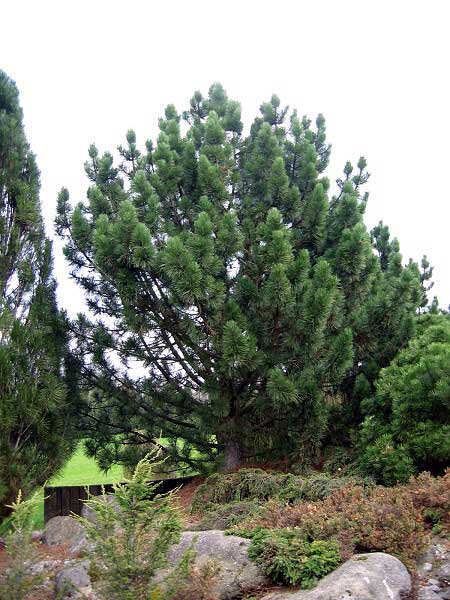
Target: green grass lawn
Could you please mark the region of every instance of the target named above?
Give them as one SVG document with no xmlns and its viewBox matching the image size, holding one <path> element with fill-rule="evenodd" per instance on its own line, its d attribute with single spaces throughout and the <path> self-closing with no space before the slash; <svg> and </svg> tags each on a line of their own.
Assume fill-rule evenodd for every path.
<svg viewBox="0 0 450 600">
<path fill-rule="evenodd" d="M 114 465 L 106 474 L 99 469 L 94 459 L 86 456 L 83 450 L 83 445 L 81 442 L 76 451 L 60 473 L 51 480 L 48 485 L 53 486 L 78 486 L 118 482 L 123 480 L 123 471 L 122 466 Z"/>
<path fill-rule="evenodd" d="M 94 459 L 86 456 L 83 450 L 83 444 L 80 443 L 72 457 L 58 475 L 47 483 L 51 486 L 80 486 L 107 483 L 119 482 L 123 480 L 123 470 L 121 465 L 114 465 L 106 474 L 99 469 Z M 44 497 L 39 506 L 34 519 L 34 525 L 35 529 L 42 529 L 44 522 Z"/>
</svg>

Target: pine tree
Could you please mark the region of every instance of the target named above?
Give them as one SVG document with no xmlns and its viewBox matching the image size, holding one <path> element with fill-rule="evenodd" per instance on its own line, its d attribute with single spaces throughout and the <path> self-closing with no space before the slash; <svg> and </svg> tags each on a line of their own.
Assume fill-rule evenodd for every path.
<svg viewBox="0 0 450 600">
<path fill-rule="evenodd" d="M 72 399 L 76 398 L 74 365 L 69 370 L 68 333 L 64 315 L 57 310 L 55 294 L 55 282 L 52 276 L 51 244 L 45 237 L 39 202 L 39 175 L 33 155 L 30 151 L 24 135 L 17 88 L 4 72 L 0 72 L 0 400 L 0 518 L 9 512 L 5 504 L 11 504 L 20 489 L 26 495 L 36 486 L 42 484 L 60 467 L 73 447 L 74 431 L 72 423 L 74 416 L 68 401 L 68 389 L 72 391 Z"/>
<path fill-rule="evenodd" d="M 86 201 L 71 207 L 67 190 L 62 189 L 58 201 L 57 232 L 66 239 L 65 253 L 76 281 L 84 288 L 91 316 L 80 316 L 73 326 L 77 330 L 78 352 L 91 393 L 85 425 L 92 435 L 90 450 L 105 462 L 120 458 L 121 443 L 145 443 L 163 436 L 175 457 L 191 465 L 197 457 L 223 456 L 225 469 L 235 468 L 243 459 L 290 454 L 305 459 L 316 454 L 326 434 L 330 406 L 337 397 L 351 408 L 356 379 L 390 333 L 371 329 L 376 319 L 398 302 L 399 320 L 414 313 L 420 302 L 420 275 L 416 265 L 403 268 L 399 253 L 393 251 L 386 275 L 362 219 L 368 196 L 359 191 L 368 178 L 365 159 L 359 159 L 357 174 L 347 162 L 338 195 L 329 199 L 329 180 L 323 175 L 330 155 L 323 115 L 319 115 L 313 128 L 310 120 L 282 108 L 277 95 L 264 105 L 245 137 L 238 103 L 229 99 L 220 83 L 212 85 L 206 98 L 198 91 L 181 117 L 171 104 L 159 122 L 160 131 L 156 144 L 147 140 L 144 153 L 138 148 L 134 131 L 127 132 L 127 144 L 118 148 L 122 160 L 115 166 L 112 154 L 91 147 L 85 169 L 91 182 Z"/>
<path fill-rule="evenodd" d="M 361 455 L 360 462 L 367 472 L 383 483 L 394 484 L 398 481 L 407 481 L 412 475 L 424 470 L 430 471 L 434 474 L 441 474 L 448 466 L 450 458 L 450 414 L 448 410 L 450 395 L 450 319 L 448 314 L 431 313 L 418 317 L 416 334 L 387 367 L 382 370 L 376 382 L 375 393 L 365 398 L 361 406 L 366 417 L 360 432 Z"/>
<path fill-rule="evenodd" d="M 415 316 L 418 309 L 426 304 L 426 289 L 417 264 L 411 261 L 403 267 L 398 240 L 391 240 L 388 227 L 381 222 L 371 232 L 370 236 L 375 253 L 368 255 L 367 265 L 359 281 L 346 284 L 344 274 L 340 273 L 340 279 L 346 289 L 353 285 L 353 292 L 350 297 L 354 303 L 350 310 L 346 311 L 353 334 L 354 359 L 352 367 L 348 370 L 340 386 L 339 393 L 342 401 L 332 408 L 331 426 L 328 435 L 328 442 L 334 445 L 351 445 L 353 439 L 357 436 L 358 428 L 364 417 L 361 412 L 361 401 L 375 391 L 375 383 L 381 369 L 389 365 L 399 350 L 404 347 L 414 333 L 416 320 Z M 360 285 L 359 292 L 355 286 Z"/>
</svg>

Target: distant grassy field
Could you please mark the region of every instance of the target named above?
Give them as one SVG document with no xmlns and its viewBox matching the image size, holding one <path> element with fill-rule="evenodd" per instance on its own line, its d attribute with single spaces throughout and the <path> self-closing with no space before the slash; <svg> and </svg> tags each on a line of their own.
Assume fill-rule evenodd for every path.
<svg viewBox="0 0 450 600">
<path fill-rule="evenodd" d="M 68 462 L 58 475 L 49 481 L 48 485 L 57 486 L 78 486 L 117 482 L 123 480 L 123 471 L 122 466 L 116 465 L 106 474 L 99 469 L 94 459 L 87 457 L 83 451 L 83 445 L 81 442 L 76 451 Z M 42 529 L 44 521 L 44 500 L 42 496 L 42 501 L 35 516 L 34 523 L 35 529 Z"/>
</svg>

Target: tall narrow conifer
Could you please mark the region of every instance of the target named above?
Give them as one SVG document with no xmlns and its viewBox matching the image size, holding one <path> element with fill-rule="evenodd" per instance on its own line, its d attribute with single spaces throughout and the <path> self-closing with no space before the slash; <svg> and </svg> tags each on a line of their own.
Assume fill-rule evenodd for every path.
<svg viewBox="0 0 450 600">
<path fill-rule="evenodd" d="M 4 72 L 0 71 L 0 518 L 8 512 L 6 505 L 16 498 L 19 488 L 25 494 L 44 482 L 61 466 L 73 447 L 74 437 L 74 415 L 68 400 L 68 389 L 72 391 L 71 400 L 76 400 L 74 370 L 69 368 L 68 335 L 64 316 L 58 311 L 55 295 L 55 282 L 52 276 L 51 244 L 45 237 L 39 202 L 39 175 L 34 158 L 25 139 L 17 88 Z"/>
</svg>

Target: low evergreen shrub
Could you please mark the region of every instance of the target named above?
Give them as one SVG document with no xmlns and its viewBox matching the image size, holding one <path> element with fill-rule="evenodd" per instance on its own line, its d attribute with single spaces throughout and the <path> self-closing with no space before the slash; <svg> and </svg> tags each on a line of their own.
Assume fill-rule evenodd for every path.
<svg viewBox="0 0 450 600">
<path fill-rule="evenodd" d="M 222 505 L 210 504 L 208 508 L 203 513 L 202 520 L 190 529 L 201 530 L 200 531 L 214 529 L 225 530 L 238 524 L 245 519 L 258 516 L 261 512 L 263 506 L 262 502 L 255 500 L 241 500 L 243 501 L 232 502 Z"/>
<path fill-rule="evenodd" d="M 306 478 L 299 478 L 292 476 L 284 481 L 276 497 L 280 500 L 286 502 L 293 504 L 300 501 L 311 501 L 322 500 L 334 493 L 336 490 L 354 485 L 360 485 L 364 487 L 369 487 L 374 484 L 370 478 L 364 478 L 353 476 L 333 477 L 325 473 L 313 474 Z"/>
<path fill-rule="evenodd" d="M 176 567 L 165 580 L 163 586 L 156 586 L 150 593 L 148 600 L 220 600 L 214 589 L 216 581 L 216 576 L 219 570 L 219 566 L 212 560 L 205 563 L 198 567 L 195 566 L 195 552 L 191 546 L 184 554 L 181 560 Z"/>
<path fill-rule="evenodd" d="M 425 521 L 432 524 L 440 526 L 442 531 L 450 534 L 450 468 L 447 469 L 442 477 L 434 477 L 426 472 L 422 473 L 417 477 L 412 479 L 405 487 L 411 498 L 414 506 L 422 515 Z"/>
<path fill-rule="evenodd" d="M 364 486 L 370 486 L 373 482 L 368 478 L 363 478 L 354 476 L 342 477 L 334 477 L 324 473 L 318 473 L 306 477 L 283 473 L 269 472 L 259 469 L 242 469 L 232 473 L 216 473 L 207 478 L 205 482 L 196 489 L 192 504 L 192 512 L 200 512 L 211 511 L 214 505 L 221 505 L 253 500 L 262 502 L 271 499 L 277 499 L 282 502 L 291 504 L 303 500 L 314 500 L 323 499 L 333 493 L 336 489 L 357 484 Z"/>
<path fill-rule="evenodd" d="M 266 500 L 277 495 L 284 479 L 289 476 L 268 472 L 261 469 L 240 469 L 239 471 L 231 473 L 216 473 L 208 477 L 204 484 L 197 487 L 192 504 L 193 511 L 202 511 L 206 505 L 217 504 L 223 504 L 245 500 Z"/>
<path fill-rule="evenodd" d="M 308 589 L 315 585 L 319 579 L 335 569 L 341 561 L 339 546 L 335 540 L 326 541 L 320 540 L 308 542 L 299 531 L 290 529 L 277 529 L 273 530 L 259 529 L 254 534 L 248 551 L 249 557 L 262 567 L 265 572 L 274 582 L 298 586 Z"/>
</svg>

